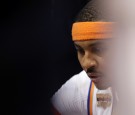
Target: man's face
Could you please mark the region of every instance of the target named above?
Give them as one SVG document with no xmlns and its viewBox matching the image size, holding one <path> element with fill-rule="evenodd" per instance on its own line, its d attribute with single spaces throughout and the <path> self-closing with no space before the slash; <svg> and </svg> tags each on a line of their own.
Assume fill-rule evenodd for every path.
<svg viewBox="0 0 135 115">
<path fill-rule="evenodd" d="M 109 40 L 89 40 L 85 41 L 76 41 L 74 42 L 77 52 L 79 61 L 82 67 L 86 72 L 87 74 L 94 83 L 97 88 L 100 89 L 105 89 L 109 87 L 110 86 L 109 83 L 106 70 L 107 68 L 107 64 L 105 63 L 107 60 L 108 54 L 109 56 L 109 47 L 108 49 L 109 44 Z"/>
</svg>

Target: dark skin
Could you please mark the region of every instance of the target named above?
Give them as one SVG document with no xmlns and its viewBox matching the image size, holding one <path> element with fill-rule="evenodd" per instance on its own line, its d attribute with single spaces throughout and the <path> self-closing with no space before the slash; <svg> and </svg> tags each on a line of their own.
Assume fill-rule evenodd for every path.
<svg viewBox="0 0 135 115">
<path fill-rule="evenodd" d="M 77 50 L 78 59 L 82 67 L 86 72 L 88 76 L 92 79 L 95 85 L 98 89 L 105 89 L 109 87 L 109 81 L 107 77 L 106 70 L 107 70 L 107 66 L 106 62 L 109 54 L 109 40 L 103 40 L 99 39 L 101 40 L 94 40 L 80 41 L 76 41 L 74 42 L 76 50 Z M 91 77 L 90 73 L 93 73 L 94 77 L 99 77 L 97 81 L 95 82 Z"/>
</svg>

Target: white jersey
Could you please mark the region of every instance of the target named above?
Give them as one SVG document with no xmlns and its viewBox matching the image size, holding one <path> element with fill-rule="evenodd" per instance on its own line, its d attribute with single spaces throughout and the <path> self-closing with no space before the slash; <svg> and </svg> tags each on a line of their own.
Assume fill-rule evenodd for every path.
<svg viewBox="0 0 135 115">
<path fill-rule="evenodd" d="M 112 96 L 110 89 L 104 90 L 98 90 L 91 81 L 90 79 L 85 72 L 86 71 L 83 71 L 76 75 L 75 75 L 64 84 L 53 96 L 51 100 L 52 103 L 55 109 L 62 115 L 111 115 L 112 107 L 112 102 L 110 106 L 105 108 L 97 106 L 97 99 L 96 94 L 99 93 L 110 93 Z"/>
</svg>

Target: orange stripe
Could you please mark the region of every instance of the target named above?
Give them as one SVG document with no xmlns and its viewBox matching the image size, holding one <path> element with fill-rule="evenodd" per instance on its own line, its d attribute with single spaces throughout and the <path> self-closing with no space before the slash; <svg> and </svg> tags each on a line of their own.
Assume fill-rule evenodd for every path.
<svg viewBox="0 0 135 115">
<path fill-rule="evenodd" d="M 101 39 L 112 38 L 112 32 L 114 24 L 114 22 L 77 22 L 73 24 L 72 29 L 72 40 L 75 41 L 85 40 L 96 39 Z"/>
<path fill-rule="evenodd" d="M 91 115 L 93 114 L 93 110 L 92 112 L 93 108 L 93 99 L 94 87 L 94 83 L 92 81 L 92 84 L 90 94 L 90 115 Z"/>
</svg>

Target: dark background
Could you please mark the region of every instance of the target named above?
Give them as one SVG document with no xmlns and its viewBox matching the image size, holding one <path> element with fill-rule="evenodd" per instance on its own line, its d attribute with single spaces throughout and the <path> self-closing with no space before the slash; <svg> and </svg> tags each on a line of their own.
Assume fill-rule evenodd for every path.
<svg viewBox="0 0 135 115">
<path fill-rule="evenodd" d="M 50 107 L 49 100 L 53 93 L 58 90 L 63 83 L 73 75 L 81 71 L 81 68 L 78 62 L 72 40 L 71 39 L 71 25 L 75 16 L 80 9 L 85 5 L 88 0 L 17 0 L 11 0 L 7 1 L 1 1 L 0 4 L 0 61 L 1 95 L 1 99 L 2 111 L 1 115 L 45 115 L 50 114 L 49 107 Z"/>
</svg>

